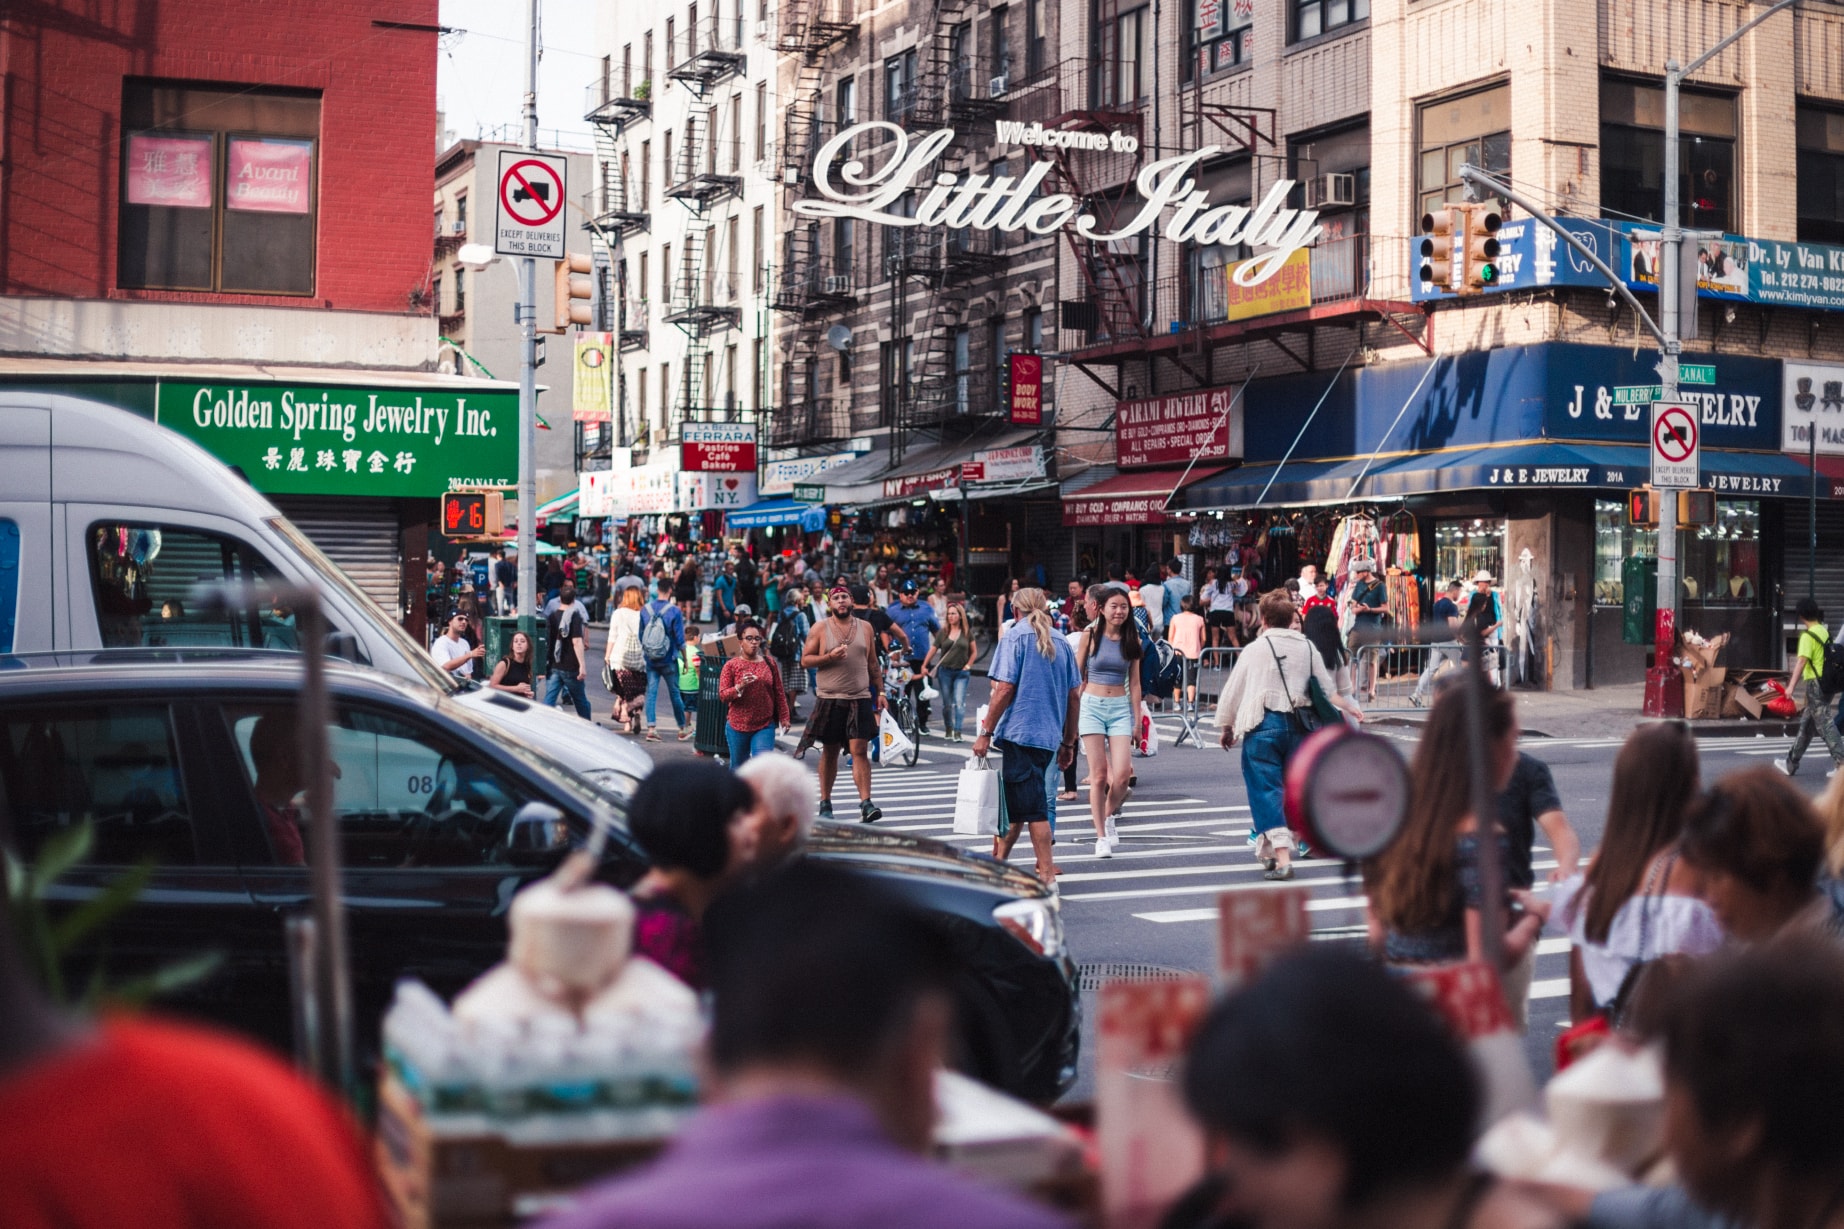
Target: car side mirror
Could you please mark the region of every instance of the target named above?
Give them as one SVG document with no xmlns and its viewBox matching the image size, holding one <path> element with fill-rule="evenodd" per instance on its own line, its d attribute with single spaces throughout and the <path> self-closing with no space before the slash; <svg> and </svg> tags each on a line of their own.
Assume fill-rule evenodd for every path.
<svg viewBox="0 0 1844 1229">
<path fill-rule="evenodd" d="M 513 817 L 507 839 L 508 862 L 518 865 L 543 865 L 568 852 L 574 843 L 571 825 L 561 810 L 544 802 L 532 801 L 523 804 Z"/>
<path fill-rule="evenodd" d="M 326 635 L 325 650 L 326 655 L 342 659 L 353 664 L 363 664 L 357 639 L 351 632 L 331 628 Z"/>
</svg>

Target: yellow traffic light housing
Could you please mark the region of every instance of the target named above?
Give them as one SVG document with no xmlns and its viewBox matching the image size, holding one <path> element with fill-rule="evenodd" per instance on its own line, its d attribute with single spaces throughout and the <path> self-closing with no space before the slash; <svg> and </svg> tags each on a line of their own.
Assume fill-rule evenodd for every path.
<svg viewBox="0 0 1844 1229">
<path fill-rule="evenodd" d="M 568 253 L 565 258 L 554 262 L 555 298 L 555 333 L 565 333 L 572 327 L 592 326 L 595 321 L 594 308 L 595 288 L 593 258 L 586 253 Z"/>
<path fill-rule="evenodd" d="M 1498 263 L 1500 244 L 1496 236 L 1502 224 L 1502 217 L 1485 205 L 1472 205 L 1465 208 L 1464 262 L 1464 285 L 1469 293 L 1477 293 L 1497 286 L 1499 274 Z"/>
<path fill-rule="evenodd" d="M 1635 527 L 1650 529 L 1656 528 L 1660 518 L 1660 492 L 1648 486 L 1630 491 L 1628 503 L 1629 523 Z"/>
<path fill-rule="evenodd" d="M 1424 235 L 1420 245 L 1421 265 L 1419 271 L 1421 280 L 1437 288 L 1457 291 L 1462 283 L 1456 258 L 1460 254 L 1456 244 L 1463 222 L 1463 206 L 1451 206 L 1430 212 L 1421 218 L 1421 228 Z"/>
</svg>

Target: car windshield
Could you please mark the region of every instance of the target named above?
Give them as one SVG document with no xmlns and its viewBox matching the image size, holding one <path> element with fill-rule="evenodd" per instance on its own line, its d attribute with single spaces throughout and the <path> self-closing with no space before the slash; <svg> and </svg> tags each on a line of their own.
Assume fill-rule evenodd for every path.
<svg viewBox="0 0 1844 1229">
<path fill-rule="evenodd" d="M 453 675 L 437 666 L 430 657 L 402 627 L 293 524 L 284 517 L 268 518 L 266 523 L 305 557 L 325 584 L 336 589 L 364 613 L 379 632 L 394 641 L 402 656 L 417 672 L 419 678 L 443 694 L 453 694 L 461 689 Z"/>
<path fill-rule="evenodd" d="M 582 800 L 587 811 L 590 803 L 600 803 L 609 807 L 618 828 L 625 829 L 627 805 L 639 781 L 630 775 L 611 769 L 597 769 L 587 773 L 580 772 L 525 741 L 508 737 L 504 728 L 477 715 L 465 705 L 438 701 L 442 712 L 449 719 L 468 726 L 492 744 L 498 752 L 520 761 L 528 768 L 546 778 L 557 782 Z"/>
</svg>

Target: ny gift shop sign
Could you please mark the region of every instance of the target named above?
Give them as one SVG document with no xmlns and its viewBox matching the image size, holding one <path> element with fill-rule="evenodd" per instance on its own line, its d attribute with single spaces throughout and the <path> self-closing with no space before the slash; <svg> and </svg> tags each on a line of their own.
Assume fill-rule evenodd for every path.
<svg viewBox="0 0 1844 1229">
<path fill-rule="evenodd" d="M 1284 206 L 1294 181 L 1278 180 L 1257 204 L 1212 204 L 1192 173 L 1221 149 L 1217 145 L 1153 161 L 1141 168 L 1134 183 L 1141 200 L 1137 210 L 1124 205 L 1111 224 L 1082 209 L 1082 201 L 1069 193 L 1041 192 L 1054 164 L 1037 159 L 1022 177 L 936 173 L 911 214 L 890 212 L 954 142 L 954 129 L 939 129 L 916 140 L 894 123 L 875 120 L 845 128 L 818 149 L 812 180 L 822 198 L 793 202 L 793 211 L 815 218 L 849 218 L 891 227 L 938 226 L 1042 235 L 1067 227 L 1094 243 L 1118 243 L 1153 230 L 1174 243 L 1196 242 L 1199 246 L 1246 244 L 1266 251 L 1236 268 L 1234 283 L 1247 288 L 1264 282 L 1322 234 L 1316 211 L 1291 209 Z M 874 133 L 890 139 L 889 152 L 868 162 L 846 154 L 856 141 L 862 149 L 874 144 Z"/>
</svg>

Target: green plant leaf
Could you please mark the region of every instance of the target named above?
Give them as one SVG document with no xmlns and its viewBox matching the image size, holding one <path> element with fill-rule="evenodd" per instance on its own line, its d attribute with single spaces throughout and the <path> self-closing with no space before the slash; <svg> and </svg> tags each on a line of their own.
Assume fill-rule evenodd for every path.
<svg viewBox="0 0 1844 1229">
<path fill-rule="evenodd" d="M 170 994 L 202 982 L 212 975 L 223 962 L 223 952 L 210 951 L 166 965 L 148 974 L 119 983 L 102 990 L 98 1000 L 112 1005 L 138 1007 L 155 998 Z"/>
<path fill-rule="evenodd" d="M 88 855 L 93 846 L 93 826 L 86 820 L 80 823 L 60 830 L 41 845 L 23 894 L 28 900 L 41 901 L 46 889 Z"/>
<path fill-rule="evenodd" d="M 55 955 L 61 959 L 93 932 L 132 906 L 152 876 L 154 868 L 153 863 L 142 863 L 131 868 L 50 926 L 49 937 Z"/>
</svg>

